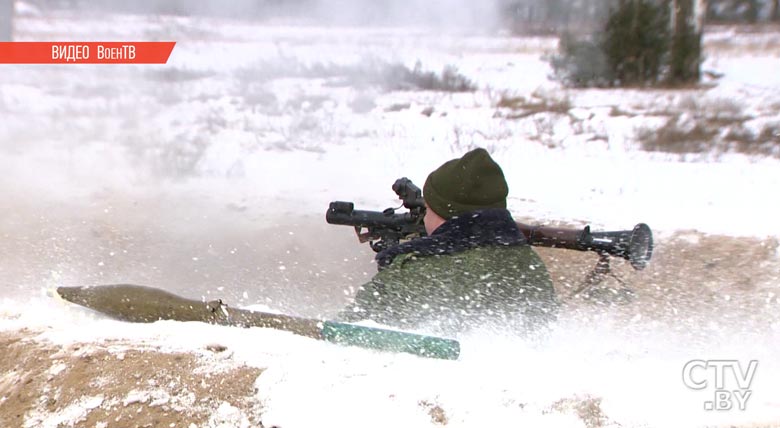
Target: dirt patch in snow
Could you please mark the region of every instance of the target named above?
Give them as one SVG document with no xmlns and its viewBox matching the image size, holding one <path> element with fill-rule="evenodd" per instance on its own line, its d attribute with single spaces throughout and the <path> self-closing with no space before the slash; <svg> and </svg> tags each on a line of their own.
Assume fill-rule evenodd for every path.
<svg viewBox="0 0 780 428">
<path fill-rule="evenodd" d="M 657 239 L 651 262 L 644 270 L 635 271 L 626 260 L 611 258 L 610 263 L 611 273 L 599 286 L 592 289 L 594 298 L 588 301 L 583 295 L 573 296 L 580 287 L 587 274 L 595 267 L 598 257 L 596 253 L 544 248 L 537 248 L 553 278 L 558 293 L 563 300 L 576 305 L 590 303 L 602 304 L 625 303 L 632 313 L 651 319 L 673 319 L 683 314 L 695 317 L 718 317 L 731 316 L 736 319 L 751 316 L 763 317 L 780 306 L 780 244 L 777 238 L 731 237 L 704 234 L 696 231 L 683 231 L 661 239 Z M 623 292 L 626 288 L 631 291 L 629 299 Z"/>
<path fill-rule="evenodd" d="M 213 364 L 213 358 L 206 349 L 204 353 L 170 353 L 133 345 L 131 350 L 121 342 L 77 345 L 62 349 L 35 340 L 36 332 L 24 330 L 15 332 L 0 332 L 0 374 L 0 426 L 9 428 L 22 427 L 98 427 L 121 426 L 146 427 L 223 427 L 260 426 L 259 405 L 256 401 L 254 383 L 262 370 L 235 364 Z"/>
</svg>

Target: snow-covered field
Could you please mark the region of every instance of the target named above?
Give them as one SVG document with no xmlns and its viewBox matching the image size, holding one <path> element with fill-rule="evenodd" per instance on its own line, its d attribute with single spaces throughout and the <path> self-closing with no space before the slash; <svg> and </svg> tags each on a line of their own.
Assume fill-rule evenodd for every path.
<svg viewBox="0 0 780 428">
<path fill-rule="evenodd" d="M 115 356 L 135 347 L 198 354 L 212 370 L 229 363 L 265 369 L 255 382 L 257 406 L 238 409 L 217 403 L 205 426 L 239 426 L 252 420 L 282 427 L 435 426 L 780 426 L 780 341 L 778 264 L 780 161 L 777 156 L 741 154 L 725 146 L 735 134 L 756 145 L 780 140 L 780 33 L 746 33 L 724 27 L 707 33 L 706 86 L 682 90 L 567 90 L 550 80 L 545 56 L 555 51 L 555 38 L 448 32 L 418 28 L 355 28 L 272 26 L 219 19 L 117 15 L 29 14 L 16 21 L 19 40 L 176 40 L 177 44 L 167 66 L 5 66 L 0 69 L 0 291 L 0 329 L 68 350 L 106 348 Z M 462 338 L 463 356 L 458 362 L 442 362 L 333 346 L 265 329 L 244 330 L 185 323 L 121 324 L 58 302 L 49 295 L 52 287 L 126 282 L 158 286 L 192 298 L 222 298 L 235 305 L 258 305 L 291 314 L 328 317 L 337 311 L 375 270 L 371 251 L 346 228 L 326 225 L 323 216 L 329 200 L 351 200 L 365 210 L 398 206 L 389 185 L 403 175 L 422 185 L 429 170 L 477 145 L 487 147 L 503 167 L 510 185 L 510 208 L 516 218 L 532 223 L 590 224 L 601 230 L 629 229 L 639 221 L 649 223 L 658 238 L 658 256 L 664 255 L 664 244 L 682 240 L 695 246 L 704 235 L 753 240 L 768 248 L 769 256 L 755 261 L 761 281 L 747 288 L 720 277 L 708 278 L 711 293 L 700 301 L 724 317 L 686 319 L 697 301 L 669 299 L 638 314 L 611 308 L 568 312 L 545 344 L 528 344 L 501 332 L 483 332 Z M 759 360 L 747 410 L 703 411 L 709 392 L 688 390 L 680 378 L 685 361 L 695 359 Z M 18 420 L 19 426 L 130 426 L 113 420 L 86 422 L 91 410 L 109 405 L 98 389 L 66 409 L 54 410 L 42 400 Z M 722 149 L 685 154 L 642 150 L 641 140 L 670 128 L 694 137 L 697 125 L 718 128 L 709 138 L 726 140 Z M 674 271 L 660 269 L 631 275 L 671 296 L 699 286 Z M 474 85 L 470 91 L 425 90 L 426 83 L 441 78 L 445 70 L 454 70 Z M 19 372 L 0 373 L 0 411 L 15 399 L 10 392 Z M 123 405 L 147 403 L 140 411 L 149 411 L 157 397 L 150 389 L 129 391 Z M 741 266 L 741 254 L 727 250 L 711 266 Z M 202 350 L 215 342 L 230 350 L 216 356 Z M 679 325 L 660 316 L 680 313 Z"/>
</svg>

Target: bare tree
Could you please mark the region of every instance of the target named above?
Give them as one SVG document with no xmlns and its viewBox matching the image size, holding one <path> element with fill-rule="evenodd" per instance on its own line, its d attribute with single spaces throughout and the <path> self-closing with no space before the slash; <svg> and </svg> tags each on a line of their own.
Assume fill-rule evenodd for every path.
<svg viewBox="0 0 780 428">
<path fill-rule="evenodd" d="M 13 29 L 12 20 L 14 9 L 13 0 L 0 0 L 0 41 L 11 41 L 12 37 Z"/>
<path fill-rule="evenodd" d="M 706 0 L 670 0 L 671 46 L 671 59 L 669 80 L 673 83 L 684 83 L 697 82 L 700 77 L 701 51 L 703 24 L 706 7 Z"/>
<path fill-rule="evenodd" d="M 748 0 L 746 3 L 746 19 L 751 23 L 757 23 L 759 19 L 760 12 L 761 6 L 759 0 Z"/>
<path fill-rule="evenodd" d="M 773 0 L 772 5 L 771 11 L 770 18 L 773 22 L 780 22 L 780 0 Z"/>
</svg>

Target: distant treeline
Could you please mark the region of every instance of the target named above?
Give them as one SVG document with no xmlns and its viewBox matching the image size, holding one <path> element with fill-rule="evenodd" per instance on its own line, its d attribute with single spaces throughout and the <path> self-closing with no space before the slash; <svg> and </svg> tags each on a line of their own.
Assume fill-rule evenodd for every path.
<svg viewBox="0 0 780 428">
<path fill-rule="evenodd" d="M 608 16 L 610 10 L 614 10 L 621 2 L 620 0 L 505 0 L 503 6 L 504 16 L 508 25 L 518 32 L 546 32 L 557 33 L 563 31 L 574 33 L 591 31 L 595 27 L 600 27 Z M 706 10 L 705 21 L 711 23 L 739 23 L 780 22 L 780 0 L 705 0 Z M 664 0 L 657 0 L 658 3 L 669 2 Z"/>
<path fill-rule="evenodd" d="M 106 11 L 137 13 L 154 13 L 184 15 L 203 15 L 252 19 L 297 18 L 311 19 L 329 23 L 341 23 L 369 25 L 428 22 L 460 24 L 466 21 L 464 17 L 474 18 L 470 24 L 501 25 L 521 33 L 589 32 L 603 24 L 608 16 L 623 0 L 484 0 L 480 2 L 463 0 L 205 0 L 25 0 L 40 7 L 77 8 Z M 780 0 L 704 0 L 706 7 L 706 21 L 712 23 L 737 23 L 780 22 Z M 661 4 L 669 0 L 656 0 Z"/>
<path fill-rule="evenodd" d="M 13 3 L 9 0 L 0 0 L 0 42 L 12 40 L 13 27 L 12 23 L 13 7 Z"/>
<path fill-rule="evenodd" d="M 470 0 L 131 0 L 24 0 L 42 9 L 53 8 L 147 14 L 168 14 L 188 16 L 206 16 L 236 18 L 256 20 L 287 20 L 318 24 L 338 24 L 366 26 L 431 24 L 456 28 L 460 26 L 478 26 L 492 29 L 500 22 L 497 5 L 502 4 L 504 0 L 485 0 L 481 2 Z"/>
<path fill-rule="evenodd" d="M 293 15 L 302 13 L 313 4 L 315 0 L 231 0 L 227 1 L 213 0 L 135 0 L 131 1 L 119 0 L 26 0 L 43 9 L 50 8 L 105 11 L 146 14 L 154 13 L 189 16 L 194 15 L 204 15 L 230 17 L 263 18 L 277 16 Z"/>
<path fill-rule="evenodd" d="M 769 21 L 780 22 L 780 0 L 708 0 L 707 21 L 714 22 L 755 23 Z"/>
</svg>

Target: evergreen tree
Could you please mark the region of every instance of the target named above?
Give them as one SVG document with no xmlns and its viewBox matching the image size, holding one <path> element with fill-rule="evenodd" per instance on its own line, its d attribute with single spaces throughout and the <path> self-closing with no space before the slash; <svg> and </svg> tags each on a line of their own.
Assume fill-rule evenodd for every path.
<svg viewBox="0 0 780 428">
<path fill-rule="evenodd" d="M 701 32 L 693 18 L 695 14 L 696 0 L 673 0 L 674 15 L 670 54 L 670 67 L 668 81 L 674 84 L 697 82 L 700 77 L 701 49 Z"/>
<path fill-rule="evenodd" d="M 577 40 L 569 34 L 562 35 L 559 45 L 560 54 L 552 58 L 551 63 L 557 79 L 570 86 L 637 86 L 654 85 L 659 83 L 686 84 L 698 81 L 700 76 L 701 50 L 701 23 L 697 12 L 705 3 L 701 0 L 621 0 L 610 14 L 601 32 L 586 39 Z"/>
<path fill-rule="evenodd" d="M 601 46 L 617 85 L 624 86 L 656 83 L 660 78 L 665 54 L 669 51 L 670 39 L 667 8 L 647 0 L 630 0 L 621 2 L 617 9 L 610 15 L 604 30 L 604 36 Z"/>
</svg>

